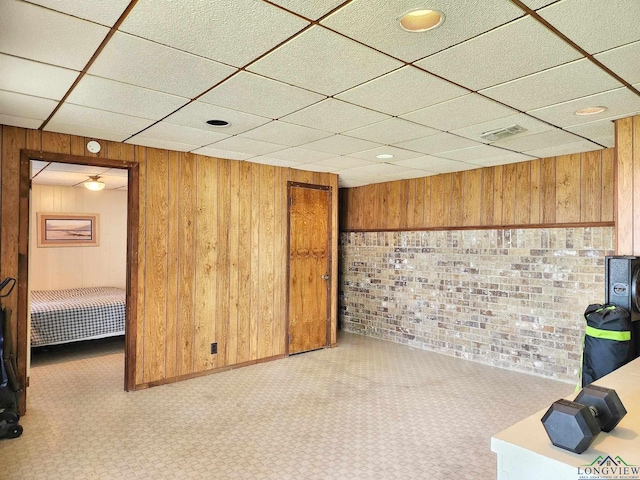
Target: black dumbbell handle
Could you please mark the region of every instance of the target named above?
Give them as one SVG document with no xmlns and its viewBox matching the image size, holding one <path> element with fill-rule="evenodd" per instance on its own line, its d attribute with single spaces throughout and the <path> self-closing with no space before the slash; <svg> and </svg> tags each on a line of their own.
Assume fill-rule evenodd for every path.
<svg viewBox="0 0 640 480">
<path fill-rule="evenodd" d="M 596 407 L 592 406 L 589 405 L 588 407 L 591 412 L 592 413 L 594 417 L 598 417 L 599 413 Z"/>
</svg>

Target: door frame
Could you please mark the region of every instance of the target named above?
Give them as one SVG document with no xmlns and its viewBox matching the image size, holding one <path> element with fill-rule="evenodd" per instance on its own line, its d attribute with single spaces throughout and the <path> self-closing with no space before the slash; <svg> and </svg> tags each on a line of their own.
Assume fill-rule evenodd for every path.
<svg viewBox="0 0 640 480">
<path fill-rule="evenodd" d="M 111 168 L 128 169 L 127 210 L 126 292 L 124 390 L 130 391 L 135 389 L 137 330 L 138 254 L 139 200 L 139 162 L 62 154 L 23 149 L 20 152 L 20 179 L 19 198 L 18 275 L 17 340 L 16 352 L 19 380 L 25 391 L 25 395 L 20 396 L 19 413 L 23 415 L 26 411 L 26 389 L 28 385 L 27 369 L 28 335 L 27 315 L 28 311 L 28 264 L 29 242 L 30 204 L 31 175 L 30 162 L 34 160 Z"/>
<path fill-rule="evenodd" d="M 302 182 L 288 181 L 287 184 L 287 266 L 286 270 L 287 278 L 286 290 L 287 306 L 285 336 L 285 355 L 290 356 L 289 347 L 290 343 L 289 339 L 290 321 L 290 291 L 291 237 L 291 219 L 292 197 L 292 188 L 304 188 L 327 191 L 328 195 L 327 228 L 327 259 L 329 279 L 326 283 L 327 297 L 325 319 L 325 348 L 331 346 L 331 316 L 332 288 L 333 282 L 337 280 L 333 278 L 332 232 L 332 214 L 333 186 L 306 183 Z"/>
</svg>

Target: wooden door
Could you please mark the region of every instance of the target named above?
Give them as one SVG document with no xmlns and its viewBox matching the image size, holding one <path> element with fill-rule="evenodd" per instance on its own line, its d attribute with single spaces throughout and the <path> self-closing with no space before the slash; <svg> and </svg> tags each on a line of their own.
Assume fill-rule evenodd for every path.
<svg viewBox="0 0 640 480">
<path fill-rule="evenodd" d="M 289 193 L 289 328 L 289 340 L 288 353 L 292 354 L 321 348 L 328 345 L 330 293 L 331 278 L 330 221 L 331 188 L 300 184 L 290 184 Z"/>
</svg>

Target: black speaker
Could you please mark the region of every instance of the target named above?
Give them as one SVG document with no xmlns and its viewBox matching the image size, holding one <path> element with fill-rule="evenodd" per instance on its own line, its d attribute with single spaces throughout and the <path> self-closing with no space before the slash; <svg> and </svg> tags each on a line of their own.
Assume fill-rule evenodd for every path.
<svg viewBox="0 0 640 480">
<path fill-rule="evenodd" d="M 605 259 L 606 264 L 605 275 L 605 284 L 606 288 L 605 297 L 605 303 L 622 307 L 629 311 L 632 324 L 632 340 L 634 344 L 635 357 L 640 356 L 640 257 L 630 256 L 607 256 Z"/>
<path fill-rule="evenodd" d="M 629 311 L 631 321 L 636 321 L 640 320 L 640 257 L 630 256 L 607 256 L 605 260 L 606 264 L 605 277 L 606 288 L 605 297 L 605 303 L 622 307 Z"/>
</svg>

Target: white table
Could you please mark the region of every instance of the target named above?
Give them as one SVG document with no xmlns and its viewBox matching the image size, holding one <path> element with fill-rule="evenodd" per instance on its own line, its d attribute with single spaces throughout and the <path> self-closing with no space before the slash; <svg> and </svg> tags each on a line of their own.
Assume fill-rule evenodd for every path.
<svg viewBox="0 0 640 480">
<path fill-rule="evenodd" d="M 609 433 L 602 432 L 585 452 L 577 454 L 561 449 L 552 445 L 540 420 L 548 407 L 515 424 L 492 437 L 491 448 L 497 455 L 497 480 L 577 480 L 591 478 L 601 478 L 640 479 L 640 358 L 639 358 L 595 382 L 593 384 L 615 389 L 628 412 L 615 429 Z M 620 457 L 626 464 L 637 466 L 634 473 L 632 466 L 623 471 L 624 465 L 617 459 L 618 467 L 611 463 L 600 466 L 596 463 L 589 467 L 599 456 L 615 458 Z M 600 475 L 594 475 L 594 468 L 601 468 Z M 576 394 L 566 398 L 573 400 Z M 609 468 L 603 476 L 605 466 Z"/>
</svg>

